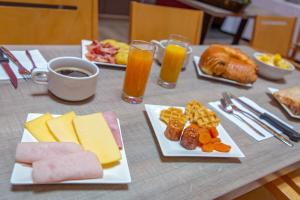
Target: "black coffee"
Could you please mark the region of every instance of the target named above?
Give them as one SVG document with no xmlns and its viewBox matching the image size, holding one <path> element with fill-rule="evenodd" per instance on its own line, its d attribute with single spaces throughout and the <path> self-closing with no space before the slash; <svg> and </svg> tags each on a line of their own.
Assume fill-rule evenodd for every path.
<svg viewBox="0 0 300 200">
<path fill-rule="evenodd" d="M 79 78 L 84 77 L 88 77 L 92 75 L 92 73 L 83 69 L 78 68 L 74 67 L 61 67 L 57 69 L 55 69 L 55 73 L 56 72 L 63 75 L 71 77 L 75 77 Z"/>
</svg>

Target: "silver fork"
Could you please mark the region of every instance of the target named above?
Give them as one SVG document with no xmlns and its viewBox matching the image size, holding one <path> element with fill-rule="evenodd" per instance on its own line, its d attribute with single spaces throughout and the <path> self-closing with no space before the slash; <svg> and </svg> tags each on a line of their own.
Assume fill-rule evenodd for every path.
<svg viewBox="0 0 300 200">
<path fill-rule="evenodd" d="M 221 105 L 219 105 L 220 109 L 221 109 L 225 112 L 232 115 L 239 120 L 245 123 L 246 124 L 259 135 L 263 137 L 265 137 L 265 135 L 263 134 L 257 129 L 241 117 L 237 114 L 236 114 L 231 106 L 227 106 L 227 105 L 224 99 L 222 97 L 221 101 L 220 99 Z"/>
<path fill-rule="evenodd" d="M 25 50 L 26 55 L 29 59 L 32 64 L 33 67 L 31 68 L 30 72 L 32 72 L 36 67 L 37 69 L 37 67 L 32 57 L 30 52 L 27 50 Z"/>
</svg>

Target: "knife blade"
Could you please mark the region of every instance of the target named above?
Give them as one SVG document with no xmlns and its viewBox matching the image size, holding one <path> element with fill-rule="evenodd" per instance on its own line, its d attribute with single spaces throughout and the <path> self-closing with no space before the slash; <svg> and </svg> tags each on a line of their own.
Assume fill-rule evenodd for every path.
<svg viewBox="0 0 300 200">
<path fill-rule="evenodd" d="M 18 84 L 17 78 L 10 66 L 8 62 L 10 61 L 6 58 L 5 59 L 1 50 L 0 51 L 0 63 L 2 66 L 4 70 L 8 76 L 11 82 L 15 89 L 17 88 Z"/>
<path fill-rule="evenodd" d="M 236 100 L 252 112 L 261 119 L 267 122 L 279 130 L 284 134 L 288 136 L 290 140 L 294 141 L 295 142 L 299 142 L 300 138 L 300 133 L 299 133 L 285 124 L 280 121 L 269 114 L 265 112 L 261 112 L 243 100 L 237 97 L 232 94 L 230 94 L 231 98 L 235 99 Z"/>
<path fill-rule="evenodd" d="M 18 68 L 20 74 L 23 75 L 29 75 L 30 73 L 19 61 L 6 47 L 2 46 L 0 46 L 0 48 L 2 51 L 2 53 L 6 55 Z"/>
</svg>

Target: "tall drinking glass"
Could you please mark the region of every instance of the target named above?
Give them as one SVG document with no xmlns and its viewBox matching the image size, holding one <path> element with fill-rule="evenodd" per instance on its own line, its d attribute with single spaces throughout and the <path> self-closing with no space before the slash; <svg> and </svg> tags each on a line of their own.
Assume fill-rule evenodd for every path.
<svg viewBox="0 0 300 200">
<path fill-rule="evenodd" d="M 161 67 L 160 76 L 159 74 L 158 84 L 163 87 L 168 88 L 175 88 L 180 72 L 184 64 L 185 59 L 186 57 L 188 45 L 187 38 L 184 37 L 180 35 L 170 35 L 169 38 L 167 45 L 164 51 L 164 55 Z"/>
<path fill-rule="evenodd" d="M 128 58 L 128 62 L 126 68 L 125 80 L 124 81 L 122 99 L 129 103 L 136 104 L 142 102 L 145 90 L 153 61 L 153 57 L 155 49 L 155 46 L 151 43 L 143 41 L 132 41 L 130 46 Z"/>
</svg>

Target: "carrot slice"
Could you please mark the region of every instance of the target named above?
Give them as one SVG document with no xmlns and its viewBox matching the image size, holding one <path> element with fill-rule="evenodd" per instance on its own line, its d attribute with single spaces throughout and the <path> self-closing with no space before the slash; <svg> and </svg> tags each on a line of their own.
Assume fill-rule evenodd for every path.
<svg viewBox="0 0 300 200">
<path fill-rule="evenodd" d="M 214 149 L 214 145 L 211 143 L 207 143 L 209 144 L 205 144 L 201 146 L 202 151 L 205 152 L 212 152 Z"/>
<path fill-rule="evenodd" d="M 207 131 L 208 132 L 203 131 L 205 132 L 199 132 L 199 143 L 202 144 L 206 144 L 210 142 L 212 138 L 211 137 L 210 133 Z"/>
<path fill-rule="evenodd" d="M 219 135 L 217 130 L 216 127 L 212 127 L 208 129 L 210 130 L 209 131 L 210 133 L 212 138 L 217 138 L 218 136 Z"/>
<path fill-rule="evenodd" d="M 220 143 L 221 141 L 221 139 L 219 138 L 212 138 L 210 142 L 211 143 Z"/>
<path fill-rule="evenodd" d="M 223 144 L 225 143 L 218 142 L 213 144 L 214 146 L 214 150 L 221 152 L 229 152 L 231 150 L 231 146 L 229 145 Z"/>
</svg>

